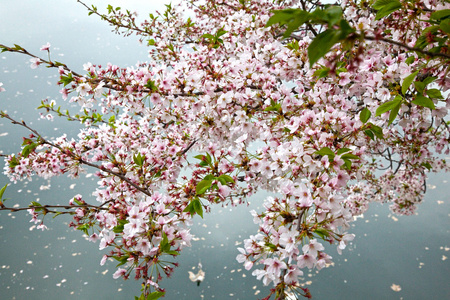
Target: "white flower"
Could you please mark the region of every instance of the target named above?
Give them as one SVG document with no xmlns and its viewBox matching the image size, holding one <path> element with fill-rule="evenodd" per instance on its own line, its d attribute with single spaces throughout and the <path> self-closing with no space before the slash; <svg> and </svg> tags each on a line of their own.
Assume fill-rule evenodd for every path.
<svg viewBox="0 0 450 300">
<path fill-rule="evenodd" d="M 38 58 L 31 58 L 30 61 L 32 64 L 29 66 L 33 69 L 35 69 L 43 62 Z"/>
<path fill-rule="evenodd" d="M 81 83 L 76 89 L 76 90 L 80 95 L 81 96 L 85 96 L 88 92 L 92 90 L 91 86 L 89 84 L 85 83 Z"/>
</svg>

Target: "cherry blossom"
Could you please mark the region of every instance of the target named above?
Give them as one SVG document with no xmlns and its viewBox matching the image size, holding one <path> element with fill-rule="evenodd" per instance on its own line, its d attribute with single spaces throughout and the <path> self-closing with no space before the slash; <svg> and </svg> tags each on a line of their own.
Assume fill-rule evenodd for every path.
<svg viewBox="0 0 450 300">
<path fill-rule="evenodd" d="M 108 14 L 83 4 L 89 12 L 108 22 L 116 33 L 127 35 L 136 34 L 141 42 L 149 45 L 149 60 L 124 69 L 111 63 L 104 66 L 88 63 L 83 65 L 83 73 L 78 73 L 63 64 L 51 61 L 49 43 L 40 49 L 48 52 L 48 60 L 33 55 L 19 46 L 9 47 L 0 44 L 2 50 L 31 56 L 31 69 L 43 64 L 58 70 L 62 101 L 79 104 L 79 113 L 62 114 L 55 101 L 43 100 L 40 108 L 47 110 L 41 117 L 49 120 L 56 116 L 79 122 L 82 128 L 74 138 L 64 135 L 51 139 L 2 111 L 1 116 L 30 131 L 30 136 L 25 137 L 21 152 L 5 156 L 4 172 L 12 181 L 29 180 L 35 175 L 45 178 L 66 174 L 73 179 L 92 168 L 99 182 L 93 194 L 97 203 L 88 203 L 80 193 L 68 200 L 73 219 L 70 226 L 83 232 L 105 252 L 101 264 L 111 257 L 120 263 L 112 278 L 128 278 L 132 272 L 145 283 L 143 295 L 162 296 L 160 280 L 171 275 L 177 265 L 176 258 L 192 241 L 190 230 L 194 218 L 205 217 L 213 205 L 244 205 L 249 196 L 264 190 L 269 195 L 261 197 L 262 209 L 250 213 L 259 231 L 243 241 L 236 260 L 266 285 L 273 284 L 270 296 L 282 299 L 291 292 L 310 297 L 309 290 L 300 286 L 304 269 L 321 269 L 333 262 L 325 243 L 336 245 L 339 254 L 357 238 L 351 232 L 351 222 L 368 209 L 371 202 L 389 203 L 393 213 L 412 215 L 423 200 L 428 172 L 450 171 L 449 165 L 440 155 L 450 153 L 447 113 L 450 106 L 449 87 L 448 21 L 434 12 L 450 8 L 444 1 L 410 2 L 392 0 L 398 9 L 392 11 L 384 8 L 385 0 L 368 5 L 350 0 L 326 7 L 307 1 L 203 1 L 191 0 L 175 5 L 167 5 L 167 11 L 138 24 L 135 13 L 108 7 Z M 310 18 L 298 28 L 289 28 L 295 24 L 272 18 L 287 7 Z M 45 228 L 39 216 L 53 211 L 35 202 L 28 208 L 33 222 Z M 316 44 L 324 40 L 336 42 L 332 44 Z"/>
</svg>

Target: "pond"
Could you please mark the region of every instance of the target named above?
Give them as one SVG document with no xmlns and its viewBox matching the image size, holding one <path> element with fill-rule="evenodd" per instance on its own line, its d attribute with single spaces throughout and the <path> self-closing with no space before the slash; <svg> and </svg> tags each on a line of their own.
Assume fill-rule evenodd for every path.
<svg viewBox="0 0 450 300">
<path fill-rule="evenodd" d="M 450 299 L 450 210 L 448 174 L 433 174 L 427 184 L 428 190 L 424 202 L 413 216 L 401 217 L 391 214 L 387 206 L 374 203 L 366 215 L 353 223 L 352 232 L 356 234 L 355 240 L 340 257 L 334 248 L 327 252 L 334 257 L 334 266 L 305 275 L 304 281 L 316 299 Z M 3 299 L 130 299 L 139 294 L 140 284 L 132 280 L 112 279 L 116 263 L 108 262 L 104 267 L 99 264 L 102 254 L 97 244 L 87 241 L 80 232 L 68 228 L 70 216 L 46 217 L 47 231 L 37 230 L 26 212 L 0 212 L 0 294 Z M 124 38 L 113 34 L 107 25 L 94 16 L 87 16 L 86 10 L 74 0 L 25 1 L 2 0 L 0 6 L 0 43 L 7 45 L 18 44 L 35 53 L 47 42 L 51 42 L 52 58 L 65 63 L 81 73 L 84 62 L 104 64 L 110 62 L 122 66 L 132 66 L 136 61 L 147 61 L 146 47 L 139 45 L 135 37 Z M 265 287 L 236 261 L 237 246 L 257 229 L 249 213 L 251 209 L 260 210 L 265 194 L 257 194 L 249 200 L 250 205 L 236 208 L 216 207 L 202 219 L 196 216 L 192 232 L 195 237 L 191 248 L 185 249 L 179 259 L 180 264 L 172 278 L 162 281 L 167 291 L 166 299 L 256 299 L 266 296 L 270 287 Z M 24 120 L 46 136 L 75 135 L 78 129 L 76 124 L 67 124 L 57 119 L 53 122 L 39 120 L 39 112 L 35 109 L 43 98 L 56 99 L 58 103 L 62 103 L 56 84 L 56 71 L 44 68 L 30 69 L 28 57 L 3 52 L 0 56 L 0 79 L 7 91 L 0 94 L 0 108 L 15 117 Z M 76 181 L 61 177 L 49 181 L 37 178 L 28 183 L 22 182 L 8 187 L 6 195 L 9 205 L 26 206 L 32 201 L 54 204 L 64 204 L 78 192 L 88 196 L 97 184 L 91 170 Z M 0 118 L 0 145 L 4 153 L 17 152 L 21 144 L 21 137 L 29 134 L 21 128 L 15 127 L 5 120 Z M 108 4 L 124 6 L 143 15 L 155 9 L 157 1 L 98 1 L 88 1 L 103 9 Z M 194 271 L 200 261 L 206 274 L 204 281 L 198 286 L 189 280 L 188 271 Z M 9 180 L 0 174 L 0 186 L 4 186 Z"/>
</svg>

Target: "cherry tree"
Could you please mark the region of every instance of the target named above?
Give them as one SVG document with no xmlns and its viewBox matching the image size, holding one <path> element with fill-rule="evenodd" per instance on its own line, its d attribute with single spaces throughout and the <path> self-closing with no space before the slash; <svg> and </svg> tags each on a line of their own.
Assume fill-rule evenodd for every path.
<svg viewBox="0 0 450 300">
<path fill-rule="evenodd" d="M 75 194 L 63 207 L 34 202 L 27 207 L 11 207 L 3 198 L 8 185 L 0 189 L 1 209 L 13 211 L 27 210 L 38 227 L 44 229 L 43 217 L 47 214 L 70 214 L 73 218 L 70 226 L 89 236 L 104 253 L 102 264 L 110 257 L 120 262 L 113 278 L 133 276 L 143 282 L 144 289 L 139 299 L 155 299 L 164 295 L 161 278 L 171 275 L 177 265 L 176 258 L 191 242 L 190 228 L 193 218 L 203 218 L 213 205 L 245 205 L 248 197 L 263 190 L 273 195 L 261 200 L 264 210 L 250 215 L 260 230 L 245 240 L 237 258 L 252 275 L 273 288 L 267 298 L 311 297 L 309 290 L 303 287 L 299 279 L 307 269 L 321 269 L 332 262 L 332 253 L 326 253 L 324 244 L 334 244 L 339 254 L 354 237 L 348 224 L 367 210 L 370 202 L 390 203 L 393 213 L 411 215 L 423 199 L 428 172 L 449 171 L 449 165 L 440 155 L 449 153 L 450 130 L 446 118 L 450 100 L 446 92 L 450 86 L 449 64 L 450 5 L 445 1 L 409 1 L 403 0 L 347 1 L 324 5 L 318 1 L 246 0 L 189 0 L 176 5 L 167 5 L 166 12 L 149 15 L 149 19 L 140 24 L 136 21 L 137 13 L 110 6 L 104 11 L 79 1 L 89 13 L 109 23 L 115 32 L 124 36 L 135 35 L 149 47 L 149 61 L 129 68 L 84 64 L 84 73 L 78 73 L 65 64 L 52 59 L 48 43 L 42 46 L 41 53 L 34 53 L 18 45 L 0 45 L 0 50 L 29 56 L 32 68 L 46 67 L 58 69 L 62 100 L 79 105 L 79 112 L 63 111 L 56 101 L 43 101 L 39 107 L 47 119 L 58 117 L 78 122 L 83 126 L 76 138 L 61 137 L 49 139 L 22 120 L 17 120 L 2 110 L 1 117 L 29 130 L 20 152 L 5 156 L 5 174 L 14 182 L 37 176 L 48 178 L 64 174 L 74 178 L 92 168 L 99 180 L 94 192 L 97 203 L 87 202 L 88 195 Z M 0 92 L 8 88 L 0 82 Z"/>
</svg>

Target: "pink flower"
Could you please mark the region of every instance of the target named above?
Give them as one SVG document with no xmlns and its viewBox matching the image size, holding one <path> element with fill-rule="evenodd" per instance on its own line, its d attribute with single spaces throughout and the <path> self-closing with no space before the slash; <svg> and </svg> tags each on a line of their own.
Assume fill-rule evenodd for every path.
<svg viewBox="0 0 450 300">
<path fill-rule="evenodd" d="M 41 231 L 48 230 L 48 227 L 42 223 L 40 224 L 35 228 L 39 229 L 43 230 Z"/>
<path fill-rule="evenodd" d="M 285 262 L 280 260 L 276 257 L 274 258 L 269 258 L 264 260 L 264 264 L 268 267 L 266 269 L 267 273 L 272 274 L 276 277 L 279 277 L 282 269 L 286 269 L 287 267 Z"/>
<path fill-rule="evenodd" d="M 303 272 L 295 265 L 291 265 L 293 266 L 290 266 L 285 276 L 284 277 L 285 282 L 289 284 L 297 283 L 298 281 L 298 277 L 303 276 Z"/>
<path fill-rule="evenodd" d="M 92 90 L 91 86 L 89 84 L 85 83 L 80 83 L 82 84 L 79 84 L 77 88 L 76 87 L 76 91 L 81 95 L 79 96 L 84 96 L 89 93 L 88 92 Z"/>
<path fill-rule="evenodd" d="M 33 69 L 35 69 L 43 62 L 38 58 L 31 58 L 30 61 L 32 64 L 29 66 Z"/>
<path fill-rule="evenodd" d="M 126 270 L 121 268 L 120 268 L 113 274 L 113 278 L 115 279 L 119 279 L 117 278 L 124 276 L 126 274 Z"/>
<path fill-rule="evenodd" d="M 229 187 L 225 185 L 222 185 L 219 181 L 218 184 L 218 191 L 220 196 L 224 198 L 228 196 L 230 193 L 230 187 Z"/>
<path fill-rule="evenodd" d="M 49 42 L 47 42 L 47 44 L 42 46 L 40 49 L 42 51 L 48 51 L 50 47 L 51 46 Z"/>
<path fill-rule="evenodd" d="M 298 257 L 298 264 L 299 268 L 304 268 L 305 266 L 311 269 L 313 268 L 315 263 L 316 263 L 316 259 L 312 255 L 308 254 L 305 254 Z"/>
<path fill-rule="evenodd" d="M 0 82 L 0 92 L 4 92 L 5 90 L 2 86 L 4 85 L 2 84 L 4 83 Z"/>
<path fill-rule="evenodd" d="M 317 253 L 318 251 L 322 251 L 324 250 L 324 246 L 315 239 L 312 239 L 309 244 L 303 246 L 302 249 L 304 253 L 308 253 L 312 255 L 313 257 L 317 257 Z"/>
</svg>

